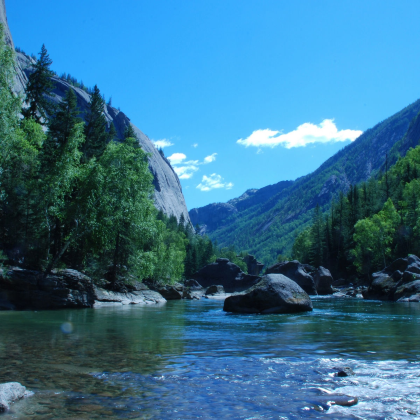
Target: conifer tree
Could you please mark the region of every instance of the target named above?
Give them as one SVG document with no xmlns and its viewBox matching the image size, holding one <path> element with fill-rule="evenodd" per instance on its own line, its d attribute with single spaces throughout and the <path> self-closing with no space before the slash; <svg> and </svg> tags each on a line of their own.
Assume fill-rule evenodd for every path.
<svg viewBox="0 0 420 420">
<path fill-rule="evenodd" d="M 99 88 L 95 85 L 90 101 L 88 111 L 86 115 L 85 137 L 85 141 L 82 147 L 83 156 L 84 162 L 94 157 L 98 158 L 103 154 L 109 139 L 109 135 L 107 131 L 107 123 L 104 114 L 104 101 L 100 93 Z"/>
<path fill-rule="evenodd" d="M 21 111 L 25 118 L 32 118 L 37 122 L 44 125 L 48 123 L 48 119 L 54 110 L 54 106 L 48 97 L 50 96 L 54 86 L 51 78 L 54 74 L 50 68 L 52 61 L 49 56 L 45 45 L 42 45 L 41 52 L 39 53 L 40 57 L 33 66 L 34 71 L 30 75 L 28 79 L 28 83 L 25 90 L 26 98 L 26 102 L 29 108 L 25 108 Z"/>
</svg>

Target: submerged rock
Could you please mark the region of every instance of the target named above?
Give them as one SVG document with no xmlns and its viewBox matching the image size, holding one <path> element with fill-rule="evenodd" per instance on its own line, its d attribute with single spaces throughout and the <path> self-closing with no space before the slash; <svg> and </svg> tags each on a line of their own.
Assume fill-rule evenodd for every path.
<svg viewBox="0 0 420 420">
<path fill-rule="evenodd" d="M 335 368 L 339 370 L 335 373 L 335 376 L 340 377 L 344 377 L 351 376 L 355 375 L 354 371 L 349 367 L 344 367 L 342 368 Z"/>
<path fill-rule="evenodd" d="M 241 294 L 230 296 L 225 300 L 223 310 L 227 312 L 252 313 L 270 314 L 274 313 L 278 313 L 282 314 L 309 311 L 313 309 L 311 300 L 306 292 L 295 282 L 281 274 L 268 274 L 256 285 Z"/>
<path fill-rule="evenodd" d="M 293 261 L 288 261 L 282 262 L 275 264 L 267 269 L 266 274 L 281 274 L 287 277 L 295 282 L 307 293 L 311 295 L 316 295 L 317 293 L 316 287 L 314 279 L 312 275 L 307 272 L 308 269 L 313 269 L 313 267 L 307 265 L 301 264 L 299 261 L 295 260 Z"/>
<path fill-rule="evenodd" d="M 26 396 L 33 395 L 26 390 L 26 387 L 17 382 L 10 382 L 8 383 L 0 384 L 0 413 L 6 411 L 10 409 L 10 404 L 16 401 L 21 399 Z"/>
</svg>

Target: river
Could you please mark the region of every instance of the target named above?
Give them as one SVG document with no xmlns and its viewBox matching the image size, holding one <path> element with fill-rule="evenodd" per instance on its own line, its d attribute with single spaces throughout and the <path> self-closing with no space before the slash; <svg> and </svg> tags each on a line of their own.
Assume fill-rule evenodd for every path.
<svg viewBox="0 0 420 420">
<path fill-rule="evenodd" d="M 0 312 L 0 382 L 17 381 L 35 392 L 34 396 L 14 404 L 10 412 L 1 416 L 4 420 L 15 419 L 307 419 L 399 419 L 420 417 L 420 305 L 319 297 L 313 299 L 314 312 L 291 315 L 244 315 L 223 313 L 223 300 L 172 301 L 162 306 L 116 306 L 97 309 L 27 312 Z M 324 397 L 325 391 L 357 397 L 360 402 L 352 407 L 328 406 Z M 355 376 L 337 377 L 333 374 L 341 367 L 349 367 L 355 372 Z"/>
</svg>

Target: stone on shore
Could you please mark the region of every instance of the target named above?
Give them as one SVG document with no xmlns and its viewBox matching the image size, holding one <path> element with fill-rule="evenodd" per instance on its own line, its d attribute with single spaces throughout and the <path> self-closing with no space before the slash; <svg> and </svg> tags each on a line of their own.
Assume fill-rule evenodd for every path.
<svg viewBox="0 0 420 420">
<path fill-rule="evenodd" d="M 225 290 L 224 290 L 223 286 L 219 285 L 212 285 L 206 290 L 205 295 L 218 295 L 225 294 Z"/>
<path fill-rule="evenodd" d="M 10 409 L 10 404 L 16 401 L 21 399 L 26 396 L 31 395 L 26 389 L 26 387 L 17 382 L 10 382 L 8 383 L 0 384 L 0 413 L 6 411 Z"/>
<path fill-rule="evenodd" d="M 227 312 L 250 313 L 272 314 L 276 313 L 283 314 L 310 311 L 313 309 L 311 300 L 306 292 L 295 282 L 283 275 L 279 274 L 268 274 L 262 278 L 260 282 L 243 293 L 226 298 L 223 310 Z"/>
</svg>

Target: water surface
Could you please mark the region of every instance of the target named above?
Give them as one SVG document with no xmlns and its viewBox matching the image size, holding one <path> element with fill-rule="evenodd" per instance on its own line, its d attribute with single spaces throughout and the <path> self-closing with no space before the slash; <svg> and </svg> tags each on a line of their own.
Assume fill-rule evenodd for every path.
<svg viewBox="0 0 420 420">
<path fill-rule="evenodd" d="M 173 301 L 161 306 L 142 307 L 138 306 L 106 307 L 100 309 L 28 312 L 0 312 L 0 382 L 17 381 L 35 392 L 34 396 L 15 404 L 11 412 L 1 416 L 5 419 L 212 419 L 399 419 L 420 417 L 420 304 L 387 303 L 358 300 L 314 298 L 314 312 L 294 315 L 235 315 L 222 312 L 223 301 L 208 300 L 194 301 Z M 327 406 L 320 389 L 358 397 L 359 403 L 352 407 Z M 343 366 L 350 366 L 356 375 L 343 378 L 334 377 L 334 371 Z"/>
</svg>

